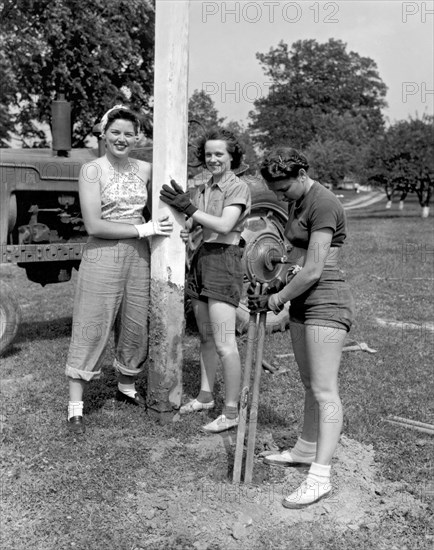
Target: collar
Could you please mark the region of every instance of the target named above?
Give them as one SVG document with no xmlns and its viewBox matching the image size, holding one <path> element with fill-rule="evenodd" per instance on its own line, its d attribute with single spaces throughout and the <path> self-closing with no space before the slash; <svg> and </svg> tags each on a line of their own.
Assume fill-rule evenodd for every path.
<svg viewBox="0 0 434 550">
<path fill-rule="evenodd" d="M 205 183 L 200 186 L 200 193 L 204 193 L 206 187 L 214 188 L 218 188 L 223 191 L 234 181 L 237 176 L 232 171 L 228 171 L 224 176 L 219 182 L 214 183 L 212 177 Z"/>
</svg>

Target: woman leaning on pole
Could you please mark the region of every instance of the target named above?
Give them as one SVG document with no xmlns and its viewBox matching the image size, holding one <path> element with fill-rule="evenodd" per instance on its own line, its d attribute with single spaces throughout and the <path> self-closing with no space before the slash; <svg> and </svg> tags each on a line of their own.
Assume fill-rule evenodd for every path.
<svg viewBox="0 0 434 550">
<path fill-rule="evenodd" d="M 85 429 L 83 419 L 83 395 L 88 382 L 101 376 L 101 365 L 104 352 L 114 327 L 115 339 L 115 356 L 113 365 L 118 377 L 117 400 L 145 408 L 145 399 L 136 391 L 135 380 L 144 367 L 148 352 L 148 314 L 150 295 L 150 254 L 149 239 L 156 235 L 167 237 L 172 231 L 173 225 L 166 216 L 156 220 L 144 221 L 145 206 L 150 212 L 149 203 L 151 196 L 151 164 L 129 157 L 139 137 L 140 124 L 138 116 L 125 106 L 118 105 L 106 112 L 101 121 L 102 138 L 105 142 L 106 152 L 104 156 L 84 165 L 81 169 L 79 179 L 79 192 L 82 215 L 89 236 L 80 266 L 74 303 L 72 336 L 66 366 L 69 387 L 68 428 L 74 433 L 83 433 Z"/>
</svg>

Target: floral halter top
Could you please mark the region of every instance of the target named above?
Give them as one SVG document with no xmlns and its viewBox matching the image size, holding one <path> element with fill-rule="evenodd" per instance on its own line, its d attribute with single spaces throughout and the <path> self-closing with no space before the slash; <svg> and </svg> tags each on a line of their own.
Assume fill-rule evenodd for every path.
<svg viewBox="0 0 434 550">
<path fill-rule="evenodd" d="M 112 173 L 106 182 L 100 181 L 101 205 L 101 218 L 108 220 L 119 220 L 124 219 L 139 218 L 143 216 L 143 209 L 147 202 L 148 196 L 146 182 L 137 175 L 134 171 L 122 173 L 112 169 Z"/>
</svg>

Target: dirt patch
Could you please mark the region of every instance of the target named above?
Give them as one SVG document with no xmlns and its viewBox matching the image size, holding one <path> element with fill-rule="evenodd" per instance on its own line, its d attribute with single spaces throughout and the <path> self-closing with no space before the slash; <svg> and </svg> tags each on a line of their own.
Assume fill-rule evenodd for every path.
<svg viewBox="0 0 434 550">
<path fill-rule="evenodd" d="M 305 477 L 309 467 L 287 468 L 265 466 L 259 456 L 255 462 L 254 483 L 250 485 L 235 485 L 229 481 L 236 439 L 236 433 L 198 437 L 184 445 L 174 439 L 156 442 L 149 459 L 165 464 L 169 456 L 183 473 L 169 490 L 167 481 L 162 483 L 166 489 L 149 488 L 149 480 L 139 481 L 136 497 L 139 515 L 144 518 L 148 536 L 140 548 L 166 548 L 175 547 L 174 532 L 180 548 L 192 548 L 200 550 L 255 548 L 259 539 L 264 540 L 265 533 L 296 524 L 312 522 L 326 522 L 336 530 L 377 529 L 384 514 L 414 515 L 427 506 L 404 491 L 402 485 L 378 481 L 372 448 L 342 436 L 335 457 L 332 471 L 334 491 L 331 497 L 303 510 L 287 510 L 281 504 L 281 499 L 298 486 Z M 201 480 L 195 471 L 195 460 L 202 465 L 204 461 L 209 461 L 211 467 L 218 464 L 218 471 L 213 473 L 211 468 Z M 265 440 L 267 447 L 274 444 L 268 432 L 258 433 L 259 448 Z M 187 456 L 189 468 L 182 466 Z M 198 465 L 197 471 L 203 471 L 203 467 Z M 143 469 L 144 476 L 150 473 Z"/>
</svg>

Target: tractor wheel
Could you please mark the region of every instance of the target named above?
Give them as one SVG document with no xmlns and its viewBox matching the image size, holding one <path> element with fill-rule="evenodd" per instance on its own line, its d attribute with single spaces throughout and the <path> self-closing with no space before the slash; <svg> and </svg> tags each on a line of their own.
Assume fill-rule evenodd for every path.
<svg viewBox="0 0 434 550">
<path fill-rule="evenodd" d="M 282 241 L 286 241 L 284 234 L 284 230 L 287 219 L 287 215 L 286 211 L 282 205 L 278 203 L 273 193 L 265 192 L 253 194 L 252 199 L 252 210 L 242 235 L 247 243 L 252 242 L 264 233 L 272 234 Z M 245 274 L 244 292 L 239 306 L 237 310 L 236 330 L 240 334 L 247 332 L 250 313 L 247 306 L 247 289 L 249 285 L 249 280 Z M 266 320 L 266 329 L 268 332 L 285 331 L 289 324 L 289 315 L 288 311 L 289 307 L 285 306 L 283 310 L 277 316 L 272 312 L 268 312 Z"/>
<path fill-rule="evenodd" d="M 21 310 L 17 299 L 11 287 L 4 282 L 0 280 L 0 355 L 2 355 L 15 338 L 21 321 Z"/>
</svg>

